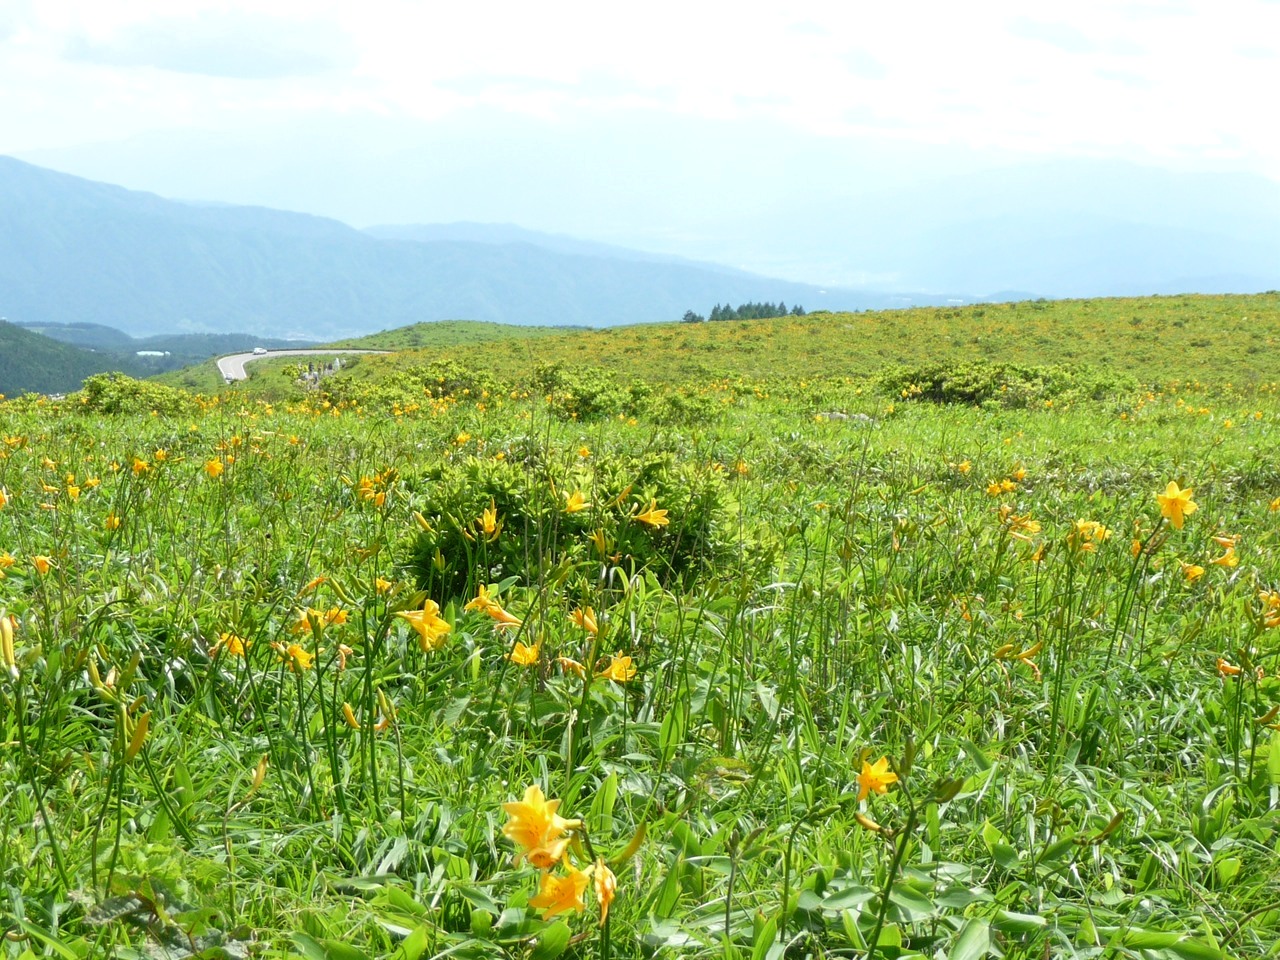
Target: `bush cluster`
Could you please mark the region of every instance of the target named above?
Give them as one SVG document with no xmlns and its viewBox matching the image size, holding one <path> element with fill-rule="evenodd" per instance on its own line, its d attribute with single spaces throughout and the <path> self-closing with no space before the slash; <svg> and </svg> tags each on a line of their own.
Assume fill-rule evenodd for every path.
<svg viewBox="0 0 1280 960">
<path fill-rule="evenodd" d="M 1024 407 L 1048 400 L 1104 399 L 1132 392 L 1138 388 L 1138 382 L 1132 376 L 1081 365 L 1024 365 L 978 361 L 939 363 L 894 368 L 880 376 L 878 386 L 895 396 L 938 404 L 984 405 L 991 404 L 1008 407 Z"/>
<path fill-rule="evenodd" d="M 532 457 L 522 463 L 518 456 L 438 462 L 406 481 L 430 529 L 418 532 L 408 549 L 406 564 L 421 588 L 442 604 L 474 595 L 477 585 L 513 578 L 522 585 L 534 584 L 553 570 L 597 573 L 605 567 L 618 567 L 628 574 L 649 570 L 664 585 L 687 584 L 725 558 L 728 502 L 724 481 L 717 474 L 678 463 L 673 454 L 665 452 L 633 456 L 603 456 L 572 465 Z M 667 511 L 668 525 L 655 527 L 636 518 L 654 503 Z M 570 513 L 566 508 L 573 493 L 581 493 L 588 507 Z M 488 510 L 501 528 L 486 532 L 482 520 Z"/>
<path fill-rule="evenodd" d="M 150 381 L 140 381 L 121 373 L 101 373 L 84 379 L 81 391 L 72 397 L 73 402 L 78 400 L 79 408 L 85 413 L 118 414 L 131 414 L 156 412 L 165 415 L 186 415 L 198 409 L 199 403 L 195 396 L 185 391 Z"/>
</svg>

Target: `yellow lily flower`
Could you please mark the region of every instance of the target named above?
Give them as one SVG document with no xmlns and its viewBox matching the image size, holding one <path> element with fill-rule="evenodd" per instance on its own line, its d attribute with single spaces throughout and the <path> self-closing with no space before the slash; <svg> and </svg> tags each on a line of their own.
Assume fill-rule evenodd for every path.
<svg viewBox="0 0 1280 960">
<path fill-rule="evenodd" d="M 1176 481 L 1170 481 L 1163 493 L 1157 493 L 1156 498 L 1161 510 L 1162 517 L 1166 518 L 1175 529 L 1182 529 L 1186 517 L 1198 510 L 1198 505 L 1191 499 L 1193 492 L 1192 488 L 1180 489 Z"/>
<path fill-rule="evenodd" d="M 406 620 L 419 636 L 419 646 L 424 653 L 440 649 L 452 628 L 450 624 L 440 617 L 440 608 L 434 600 L 426 599 L 422 610 L 406 611 L 397 611 L 396 616 Z"/>
<path fill-rule="evenodd" d="M 660 528 L 669 524 L 668 513 L 668 509 L 658 509 L 656 506 L 656 499 L 651 499 L 651 503 L 645 511 L 635 514 L 634 518 L 638 521 L 654 528 Z"/>
<path fill-rule="evenodd" d="M 889 770 L 887 757 L 882 757 L 872 765 L 863 760 L 862 770 L 857 777 L 859 788 L 857 800 L 863 801 L 870 792 L 886 793 L 889 786 L 898 781 L 897 774 Z"/>
</svg>

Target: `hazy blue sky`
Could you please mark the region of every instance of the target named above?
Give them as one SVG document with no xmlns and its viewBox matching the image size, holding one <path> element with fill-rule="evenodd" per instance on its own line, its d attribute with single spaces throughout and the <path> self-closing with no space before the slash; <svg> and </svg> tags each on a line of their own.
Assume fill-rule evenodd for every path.
<svg viewBox="0 0 1280 960">
<path fill-rule="evenodd" d="M 856 265 L 821 265 L 792 252 L 735 244 L 746 230 L 779 233 L 779 219 L 872 195 L 905 197 L 953 178 L 1028 161 L 1124 161 L 1175 171 L 1229 172 L 1280 181 L 1280 135 L 1271 102 L 1280 86 L 1280 3 L 1265 0 L 881 3 L 832 2 L 748 3 L 447 3 L 398 0 L 0 0 L 0 151 L 77 174 L 179 197 L 257 203 L 335 216 L 358 226 L 390 222 L 499 221 L 728 261 L 817 280 L 854 278 Z"/>
</svg>

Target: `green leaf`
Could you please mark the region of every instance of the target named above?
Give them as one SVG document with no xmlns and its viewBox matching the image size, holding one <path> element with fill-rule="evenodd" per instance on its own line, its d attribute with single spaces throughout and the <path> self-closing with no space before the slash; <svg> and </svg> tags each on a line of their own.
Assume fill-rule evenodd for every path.
<svg viewBox="0 0 1280 960">
<path fill-rule="evenodd" d="M 1037 932 L 1047 926 L 1047 921 L 1040 916 L 999 910 L 992 921 L 992 926 L 1001 932 L 1023 935 Z"/>
<path fill-rule="evenodd" d="M 424 925 L 413 930 L 400 944 L 396 950 L 391 956 L 390 960 L 419 960 L 427 948 L 430 941 L 430 928 Z"/>
<path fill-rule="evenodd" d="M 538 937 L 530 956 L 530 960 L 554 960 L 562 954 L 568 946 L 571 936 L 571 930 L 565 922 L 559 921 L 545 929 Z"/>
<path fill-rule="evenodd" d="M 683 741 L 685 730 L 685 706 L 682 698 L 671 705 L 662 721 L 659 739 L 659 749 L 662 757 L 669 757 L 673 755 L 675 747 Z"/>
<path fill-rule="evenodd" d="M 992 845 L 991 852 L 994 860 L 1001 867 L 1007 870 L 1014 870 L 1020 864 L 1020 856 L 1018 852 L 1012 845 L 1005 843 L 996 843 Z"/>
<path fill-rule="evenodd" d="M 334 940 L 317 940 L 304 933 L 296 933 L 291 936 L 295 946 L 306 960 L 369 960 L 368 956 L 350 945 Z"/>
<path fill-rule="evenodd" d="M 388 884 L 380 888 L 376 902 L 385 903 L 411 916 L 425 918 L 429 911 L 404 889 L 397 886 Z"/>
<path fill-rule="evenodd" d="M 776 941 L 777 935 L 777 918 L 769 918 L 761 928 L 754 941 L 751 960 L 765 960 L 770 949 Z"/>
<path fill-rule="evenodd" d="M 1221 949 L 1203 941 L 1194 939 L 1184 934 L 1149 931 L 1131 931 L 1122 936 L 1122 943 L 1130 949 L 1141 950 L 1164 950 L 1186 960 L 1220 960 L 1224 955 Z"/>
<path fill-rule="evenodd" d="M 993 953 L 993 946 L 990 925 L 986 920 L 976 917 L 969 920 L 959 934 L 949 955 L 949 960 L 978 960 Z"/>
<path fill-rule="evenodd" d="M 322 945 L 307 934 L 299 933 L 293 933 L 292 938 L 295 947 L 306 960 L 327 960 L 327 955 Z"/>
<path fill-rule="evenodd" d="M 991 820 L 985 820 L 981 830 L 982 838 L 989 852 L 994 852 L 995 845 L 1005 841 L 1004 834 L 989 821 Z"/>
<path fill-rule="evenodd" d="M 41 942 L 58 956 L 68 960 L 79 960 L 84 954 L 76 951 L 53 936 L 40 928 L 24 920 L 18 920 L 18 925 L 25 934 Z"/>
</svg>

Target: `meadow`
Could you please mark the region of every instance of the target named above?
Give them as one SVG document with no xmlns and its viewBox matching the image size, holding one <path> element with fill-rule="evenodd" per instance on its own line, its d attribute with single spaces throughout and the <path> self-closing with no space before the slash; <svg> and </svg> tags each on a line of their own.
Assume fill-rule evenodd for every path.
<svg viewBox="0 0 1280 960">
<path fill-rule="evenodd" d="M 1280 397 L 1273 349 L 1279 297 L 1269 296 L 1011 306 L 1011 319 L 1049 309 L 1057 323 L 995 322 L 990 305 L 898 328 L 896 348 L 912 366 L 887 371 L 813 318 L 556 334 L 368 358 L 318 392 L 301 392 L 278 370 L 203 397 L 148 382 L 98 377 L 60 402 L 31 396 L 0 402 L 0 957 L 528 958 L 689 956 L 758 960 L 809 957 L 1259 957 L 1280 955 Z M 1110 348 L 1099 316 L 1126 317 Z M 701 358 L 680 371 L 665 349 Z"/>
</svg>

